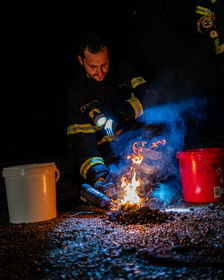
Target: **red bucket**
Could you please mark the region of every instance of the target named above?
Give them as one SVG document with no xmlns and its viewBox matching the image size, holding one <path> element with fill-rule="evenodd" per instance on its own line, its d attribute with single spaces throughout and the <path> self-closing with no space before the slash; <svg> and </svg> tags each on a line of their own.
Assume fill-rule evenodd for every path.
<svg viewBox="0 0 224 280">
<path fill-rule="evenodd" d="M 208 202 L 219 201 L 224 198 L 224 148 L 204 148 L 202 149 L 195 149 L 182 151 L 177 153 L 177 157 L 179 164 L 181 181 L 183 193 L 183 197 L 184 201 L 193 202 Z"/>
</svg>

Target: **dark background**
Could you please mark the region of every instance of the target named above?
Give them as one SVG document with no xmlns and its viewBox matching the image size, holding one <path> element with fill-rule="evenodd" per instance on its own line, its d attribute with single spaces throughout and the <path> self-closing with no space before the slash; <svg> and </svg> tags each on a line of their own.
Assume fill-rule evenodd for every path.
<svg viewBox="0 0 224 280">
<path fill-rule="evenodd" d="M 79 69 L 75 53 L 79 38 L 85 33 L 91 31 L 99 31 L 108 35 L 111 41 L 114 55 L 118 58 L 124 55 L 128 57 L 149 82 L 160 81 L 167 93 L 170 100 L 181 97 L 192 96 L 204 96 L 211 100 L 206 125 L 201 131 L 204 146 L 219 146 L 223 144 L 222 104 L 221 100 L 222 84 L 221 59 L 215 55 L 213 43 L 210 45 L 208 38 L 204 38 L 196 32 L 195 1 L 170 1 L 154 0 L 152 1 L 139 1 L 134 4 L 128 1 L 97 1 L 84 3 L 61 1 L 50 4 L 35 2 L 28 4 L 17 3 L 9 4 L 2 9 L 3 17 L 3 71 L 4 75 L 3 88 L 1 95 L 1 161 L 12 161 L 59 155 L 64 155 L 66 151 L 66 95 L 68 88 L 73 81 Z"/>
</svg>

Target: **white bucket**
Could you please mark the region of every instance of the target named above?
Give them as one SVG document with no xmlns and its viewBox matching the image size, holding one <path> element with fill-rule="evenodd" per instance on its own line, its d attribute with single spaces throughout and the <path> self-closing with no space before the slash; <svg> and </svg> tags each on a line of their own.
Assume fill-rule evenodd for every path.
<svg viewBox="0 0 224 280">
<path fill-rule="evenodd" d="M 9 221 L 14 224 L 21 223 L 37 222 L 52 219 L 57 216 L 56 205 L 56 182 L 60 179 L 60 174 L 55 164 L 56 163 L 42 163 L 38 164 L 33 164 L 13 166 L 3 168 L 2 175 L 5 180 L 6 193 L 9 213 Z"/>
</svg>

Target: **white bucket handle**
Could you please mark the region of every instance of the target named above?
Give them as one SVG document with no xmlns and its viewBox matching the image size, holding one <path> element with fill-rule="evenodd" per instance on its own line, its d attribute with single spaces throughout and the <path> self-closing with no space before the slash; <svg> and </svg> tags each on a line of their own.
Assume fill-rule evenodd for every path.
<svg viewBox="0 0 224 280">
<path fill-rule="evenodd" d="M 56 184 L 60 178 L 60 173 L 58 169 L 56 167 L 55 173 L 56 171 Z"/>
</svg>

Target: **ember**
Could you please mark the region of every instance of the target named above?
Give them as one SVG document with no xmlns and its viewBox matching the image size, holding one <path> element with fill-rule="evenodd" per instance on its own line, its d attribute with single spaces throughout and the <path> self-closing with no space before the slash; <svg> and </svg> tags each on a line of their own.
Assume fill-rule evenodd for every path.
<svg viewBox="0 0 224 280">
<path fill-rule="evenodd" d="M 117 221 L 118 222 L 122 224 L 139 224 L 152 223 L 154 224 L 167 222 L 166 221 L 171 218 L 167 214 L 156 209 L 151 209 L 150 207 L 146 206 L 140 207 L 136 204 L 131 205 L 127 203 L 125 205 L 121 205 L 119 209 L 110 213 L 109 214 L 109 220 Z"/>
</svg>

